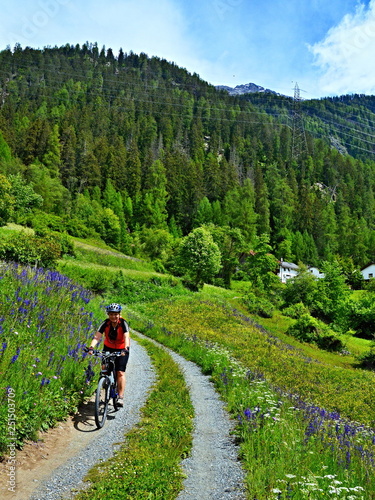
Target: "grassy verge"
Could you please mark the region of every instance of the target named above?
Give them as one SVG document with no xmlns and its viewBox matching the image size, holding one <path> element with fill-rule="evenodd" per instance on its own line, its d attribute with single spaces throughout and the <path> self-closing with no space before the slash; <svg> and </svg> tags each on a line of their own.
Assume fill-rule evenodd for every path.
<svg viewBox="0 0 375 500">
<path fill-rule="evenodd" d="M 126 437 L 125 443 L 112 459 L 94 468 L 86 478 L 92 483 L 89 488 L 76 496 L 77 500 L 112 498 L 134 500 L 153 499 L 167 500 L 175 498 L 182 487 L 183 474 L 180 465 L 181 459 L 188 454 L 191 447 L 193 409 L 183 375 L 169 354 L 149 341 L 141 339 L 136 340 L 146 347 L 152 359 L 154 368 L 156 370 L 157 380 L 143 410 L 143 419 Z"/>
</svg>

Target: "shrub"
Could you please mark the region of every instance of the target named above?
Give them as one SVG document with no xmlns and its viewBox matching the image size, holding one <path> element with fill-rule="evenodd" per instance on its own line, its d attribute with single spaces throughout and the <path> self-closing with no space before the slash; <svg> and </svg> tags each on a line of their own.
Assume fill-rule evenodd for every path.
<svg viewBox="0 0 375 500">
<path fill-rule="evenodd" d="M 0 244 L 0 257 L 2 260 L 16 262 L 21 264 L 32 265 L 47 268 L 51 268 L 55 266 L 57 261 L 61 256 L 62 248 L 58 242 L 50 238 L 45 238 L 29 235 L 23 232 L 18 232 Z"/>
<path fill-rule="evenodd" d="M 339 338 L 326 324 L 307 314 L 303 314 L 287 331 L 287 334 L 291 335 L 303 342 L 312 343 L 316 344 L 319 348 L 331 351 L 339 351 L 343 350 L 344 346 L 343 342 Z"/>
<path fill-rule="evenodd" d="M 8 222 L 14 211 L 14 206 L 15 202 L 14 198 L 11 194 L 11 184 L 4 175 L 0 175 L 0 226 Z"/>
<path fill-rule="evenodd" d="M 307 306 L 305 306 L 302 302 L 298 302 L 300 303 L 293 304 L 283 310 L 283 314 L 291 318 L 296 319 L 300 318 L 303 314 L 309 314 L 309 310 Z"/>
<path fill-rule="evenodd" d="M 27 225 L 33 228 L 34 230 L 39 232 L 51 230 L 56 231 L 64 231 L 65 227 L 62 218 L 56 215 L 50 214 L 43 212 L 39 212 L 28 216 L 27 221 Z"/>
<path fill-rule="evenodd" d="M 374 292 L 366 292 L 357 299 L 351 299 L 342 304 L 337 322 L 339 324 L 343 331 L 352 330 L 356 332 L 354 336 L 367 339 L 372 339 L 374 335 L 375 307 L 374 302 L 375 296 Z"/>
<path fill-rule="evenodd" d="M 78 219 L 74 218 L 72 218 L 65 221 L 65 226 L 68 233 L 73 236 L 83 238 L 88 238 L 86 237 L 97 235 L 96 231 L 92 229 L 90 229 L 83 223 Z"/>
<path fill-rule="evenodd" d="M 244 299 L 245 304 L 249 312 L 265 318 L 270 318 L 273 316 L 274 308 L 272 304 L 267 300 L 263 298 L 258 296 L 254 292 L 249 292 Z"/>
<path fill-rule="evenodd" d="M 364 284 L 364 289 L 370 292 L 375 292 L 375 278 L 371 278 L 369 281 Z"/>
<path fill-rule="evenodd" d="M 75 257 L 76 255 L 74 245 L 72 238 L 69 237 L 67 233 L 63 233 L 59 234 L 54 234 L 53 237 L 54 238 L 58 241 L 61 247 L 61 254 L 64 255 Z"/>
<path fill-rule="evenodd" d="M 298 275 L 292 279 L 288 280 L 283 291 L 283 298 L 287 307 L 298 303 L 302 303 L 311 308 L 316 303 L 318 281 L 307 269 L 306 267 L 301 266 Z"/>
<path fill-rule="evenodd" d="M 157 259 L 152 261 L 152 265 L 155 271 L 155 272 L 162 273 L 162 274 L 167 272 L 161 260 L 159 259 Z"/>
<path fill-rule="evenodd" d="M 366 369 L 375 370 L 375 347 L 372 347 L 369 351 L 357 357 L 360 368 Z"/>
</svg>

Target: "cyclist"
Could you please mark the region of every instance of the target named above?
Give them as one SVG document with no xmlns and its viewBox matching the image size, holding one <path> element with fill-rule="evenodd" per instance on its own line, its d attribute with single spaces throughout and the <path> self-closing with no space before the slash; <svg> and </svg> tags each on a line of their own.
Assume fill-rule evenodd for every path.
<svg viewBox="0 0 375 500">
<path fill-rule="evenodd" d="M 122 351 L 124 355 L 116 357 L 115 362 L 117 377 L 118 396 L 117 401 L 117 406 L 123 407 L 123 399 L 126 382 L 125 372 L 129 356 L 130 341 L 129 328 L 127 322 L 121 316 L 122 305 L 115 303 L 106 306 L 106 311 L 108 315 L 107 319 L 103 321 L 90 344 L 89 351 L 92 354 L 94 348 L 101 340 L 104 334 L 104 344 L 103 351 L 109 352 Z"/>
</svg>

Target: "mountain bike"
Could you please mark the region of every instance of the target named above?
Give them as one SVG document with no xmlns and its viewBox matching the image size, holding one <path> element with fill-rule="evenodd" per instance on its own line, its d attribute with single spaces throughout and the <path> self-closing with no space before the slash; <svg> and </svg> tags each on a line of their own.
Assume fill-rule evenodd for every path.
<svg viewBox="0 0 375 500">
<path fill-rule="evenodd" d="M 94 349 L 93 356 L 102 357 L 102 365 L 99 377 L 95 400 L 95 421 L 98 428 L 102 428 L 104 426 L 108 412 L 109 401 L 112 399 L 114 409 L 116 412 L 118 408 L 117 403 L 117 381 L 115 363 L 115 357 L 124 355 L 123 351 L 109 352 L 102 352 Z"/>
</svg>

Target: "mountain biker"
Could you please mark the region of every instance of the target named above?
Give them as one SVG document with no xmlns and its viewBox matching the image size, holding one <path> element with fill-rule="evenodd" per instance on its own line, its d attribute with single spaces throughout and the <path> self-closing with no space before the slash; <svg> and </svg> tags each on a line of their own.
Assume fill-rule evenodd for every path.
<svg viewBox="0 0 375 500">
<path fill-rule="evenodd" d="M 104 334 L 104 344 L 103 351 L 110 352 L 123 351 L 123 356 L 116 356 L 115 363 L 117 378 L 118 395 L 117 400 L 117 406 L 123 407 L 123 399 L 126 382 L 125 372 L 129 356 L 130 341 L 129 328 L 127 322 L 121 316 L 122 305 L 115 303 L 106 306 L 106 311 L 108 315 L 107 319 L 103 321 L 91 342 L 89 349 L 89 353 L 92 354 L 95 347 L 101 340 Z"/>
</svg>

